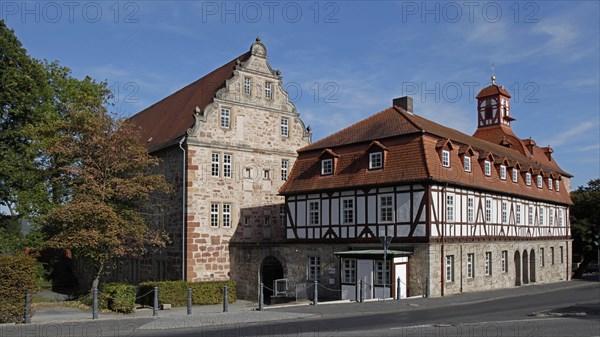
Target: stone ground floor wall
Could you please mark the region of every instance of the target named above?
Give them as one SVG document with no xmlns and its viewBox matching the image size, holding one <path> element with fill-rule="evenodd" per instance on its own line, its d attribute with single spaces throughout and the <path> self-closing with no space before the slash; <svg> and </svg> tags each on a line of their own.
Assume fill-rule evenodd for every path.
<svg viewBox="0 0 600 337">
<path fill-rule="evenodd" d="M 571 240 L 541 240 L 516 242 L 512 241 L 500 242 L 411 244 L 394 246 L 389 249 L 411 250 L 415 253 L 408 258 L 408 296 L 425 295 L 429 281 L 429 295 L 434 297 L 466 292 L 522 286 L 529 284 L 555 282 L 570 279 Z M 343 244 L 283 244 L 235 245 L 230 246 L 231 260 L 231 278 L 237 282 L 237 293 L 239 298 L 255 301 L 258 297 L 258 283 L 263 281 L 266 287 L 272 288 L 271 280 L 264 280 L 264 265 L 270 261 L 277 261 L 281 264 L 280 277 L 288 280 L 288 288 L 293 293 L 296 286 L 308 285 L 308 297 L 312 299 L 312 281 L 308 280 L 308 260 L 310 256 L 319 257 L 321 264 L 319 285 L 319 298 L 341 299 L 340 268 L 340 259 L 334 256 L 335 252 L 350 250 L 351 245 Z M 453 256 L 454 265 L 452 282 L 446 282 L 446 259 L 448 255 Z M 473 275 L 468 275 L 467 255 L 472 254 Z M 486 275 L 486 253 L 490 254 L 488 273 Z M 505 271 L 503 269 L 502 251 L 506 251 Z M 354 250 L 359 248 L 352 244 Z M 525 253 L 527 257 L 523 260 Z"/>
<path fill-rule="evenodd" d="M 539 240 L 541 241 L 460 243 L 444 244 L 432 244 L 426 248 L 417 250 L 411 261 L 429 259 L 428 275 L 430 282 L 430 296 L 441 296 L 459 293 L 522 286 L 529 284 L 557 282 L 570 279 L 571 271 L 571 240 Z M 453 256 L 453 274 L 452 281 L 447 281 L 446 274 L 448 270 L 446 263 L 446 256 Z M 415 279 L 415 283 L 420 282 L 419 275 L 412 275 Z M 503 251 L 506 260 L 502 261 Z M 486 252 L 488 256 L 486 263 Z"/>
</svg>

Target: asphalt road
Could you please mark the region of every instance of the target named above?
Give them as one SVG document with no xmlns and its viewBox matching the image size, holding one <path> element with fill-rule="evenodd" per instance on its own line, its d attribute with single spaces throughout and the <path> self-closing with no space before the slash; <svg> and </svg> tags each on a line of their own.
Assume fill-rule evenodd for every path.
<svg viewBox="0 0 600 337">
<path fill-rule="evenodd" d="M 316 316 L 290 321 L 260 324 L 244 324 L 164 331 L 154 331 L 138 330 L 136 336 L 252 336 L 413 336 L 417 337 L 468 336 L 532 336 L 600 336 L 600 316 L 555 317 L 544 315 L 538 317 L 530 316 L 537 312 L 552 311 L 576 305 L 600 305 L 600 286 L 592 283 L 586 286 L 538 294 L 536 293 L 515 297 L 486 300 L 455 304 L 450 302 L 424 307 L 395 301 L 325 305 L 314 307 L 306 307 L 284 308 L 279 310 L 316 314 Z"/>
</svg>

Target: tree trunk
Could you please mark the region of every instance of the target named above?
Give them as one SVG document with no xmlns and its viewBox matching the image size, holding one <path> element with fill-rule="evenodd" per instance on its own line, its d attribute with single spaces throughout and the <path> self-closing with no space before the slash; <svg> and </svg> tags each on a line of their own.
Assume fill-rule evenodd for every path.
<svg viewBox="0 0 600 337">
<path fill-rule="evenodd" d="M 92 283 L 92 288 L 91 290 L 92 294 L 94 289 L 98 289 L 99 283 L 99 279 L 103 271 L 104 266 L 104 262 L 101 262 L 97 272 L 95 276 L 95 278 Z"/>
</svg>

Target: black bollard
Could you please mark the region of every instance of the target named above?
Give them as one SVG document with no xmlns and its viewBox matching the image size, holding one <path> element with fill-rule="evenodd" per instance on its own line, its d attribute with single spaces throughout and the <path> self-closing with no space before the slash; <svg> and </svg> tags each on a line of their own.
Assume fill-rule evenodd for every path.
<svg viewBox="0 0 600 337">
<path fill-rule="evenodd" d="M 396 300 L 400 300 L 401 296 L 401 280 L 399 276 L 397 279 L 397 287 L 396 296 Z"/>
<path fill-rule="evenodd" d="M 362 303 L 364 302 L 364 280 L 361 279 L 360 281 L 359 294 L 359 302 Z"/>
<path fill-rule="evenodd" d="M 426 277 L 425 282 L 426 282 L 425 287 L 425 297 L 427 297 L 427 299 L 430 295 L 430 286 L 429 277 Z"/>
<path fill-rule="evenodd" d="M 28 290 L 26 291 L 25 302 L 25 324 L 27 324 L 31 323 L 31 295 L 30 290 Z"/>
<path fill-rule="evenodd" d="M 226 285 L 225 284 L 224 288 L 223 308 L 223 312 L 228 312 L 228 286 Z"/>
<path fill-rule="evenodd" d="M 316 279 L 314 282 L 314 298 L 313 303 L 315 306 L 318 305 L 318 282 Z"/>
<path fill-rule="evenodd" d="M 187 309 L 187 315 L 191 315 L 192 313 L 192 289 L 190 288 L 188 288 L 188 292 Z"/>
<path fill-rule="evenodd" d="M 98 319 L 98 290 L 99 289 L 95 288 L 93 290 L 93 319 Z"/>
<path fill-rule="evenodd" d="M 264 297 L 263 288 L 263 284 L 264 283 L 260 282 L 259 287 L 259 311 L 263 311 L 264 309 Z"/>
<path fill-rule="evenodd" d="M 153 312 L 153 317 L 156 318 L 158 317 L 158 287 L 154 287 L 154 295 Z"/>
</svg>

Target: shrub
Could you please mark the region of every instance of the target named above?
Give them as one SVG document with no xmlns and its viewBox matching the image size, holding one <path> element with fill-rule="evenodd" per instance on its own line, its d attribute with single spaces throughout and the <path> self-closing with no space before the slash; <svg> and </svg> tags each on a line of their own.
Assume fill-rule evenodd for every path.
<svg viewBox="0 0 600 337">
<path fill-rule="evenodd" d="M 33 291 L 35 284 L 35 278 L 36 262 L 34 258 L 26 255 L 17 255 L 13 256 L 0 256 L 0 323 L 16 323 L 24 321 L 25 303 L 25 295 L 27 290 Z"/>
<path fill-rule="evenodd" d="M 139 284 L 139 294 L 144 296 L 140 299 L 140 303 L 151 306 L 153 305 L 154 297 L 153 291 L 154 287 L 159 287 L 158 298 L 159 304 L 167 303 L 176 306 L 187 306 L 187 298 L 188 288 L 192 288 L 192 300 L 195 305 L 215 304 L 222 303 L 223 297 L 223 286 L 228 285 L 228 298 L 230 303 L 236 301 L 236 285 L 234 281 L 220 281 L 198 282 L 170 281 L 163 282 L 146 282 Z"/>
<path fill-rule="evenodd" d="M 100 294 L 98 299 L 100 308 L 122 313 L 129 313 L 134 312 L 136 295 L 136 287 L 133 285 L 118 283 L 107 283 L 102 285 Z"/>
</svg>

